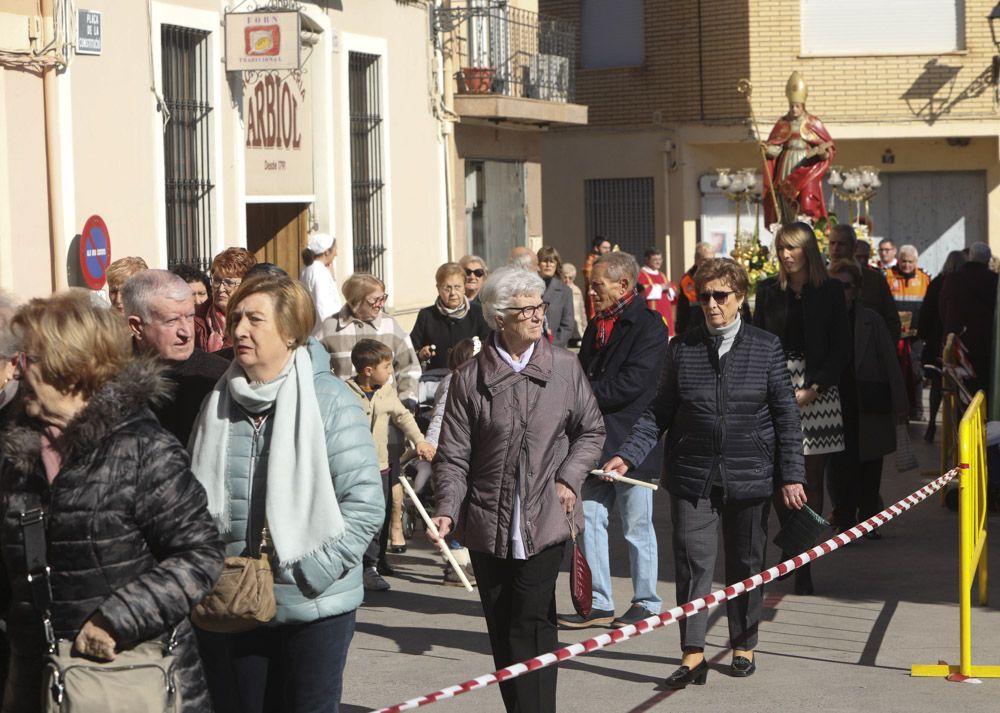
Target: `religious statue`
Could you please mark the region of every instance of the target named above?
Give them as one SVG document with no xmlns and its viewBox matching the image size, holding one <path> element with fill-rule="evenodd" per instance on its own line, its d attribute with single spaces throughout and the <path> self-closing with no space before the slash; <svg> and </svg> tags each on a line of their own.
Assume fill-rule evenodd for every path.
<svg viewBox="0 0 1000 713">
<path fill-rule="evenodd" d="M 818 117 L 806 113 L 805 104 L 809 89 L 799 72 L 794 71 L 787 82 L 786 93 L 789 103 L 789 112 L 777 121 L 763 146 L 767 169 L 764 176 L 764 203 L 766 225 L 792 223 L 801 215 L 809 216 L 815 221 L 828 216 L 822 188 L 822 177 L 827 173 L 835 154 L 834 141 Z M 776 215 L 776 207 L 780 208 L 780 215 Z"/>
</svg>

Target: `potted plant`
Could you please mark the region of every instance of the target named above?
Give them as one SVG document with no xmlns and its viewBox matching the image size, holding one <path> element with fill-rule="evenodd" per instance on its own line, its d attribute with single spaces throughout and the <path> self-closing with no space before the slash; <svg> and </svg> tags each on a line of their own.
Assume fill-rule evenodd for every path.
<svg viewBox="0 0 1000 713">
<path fill-rule="evenodd" d="M 459 93 L 466 94 L 485 94 L 490 93 L 495 75 L 495 69 L 491 67 L 463 67 L 457 76 Z"/>
</svg>

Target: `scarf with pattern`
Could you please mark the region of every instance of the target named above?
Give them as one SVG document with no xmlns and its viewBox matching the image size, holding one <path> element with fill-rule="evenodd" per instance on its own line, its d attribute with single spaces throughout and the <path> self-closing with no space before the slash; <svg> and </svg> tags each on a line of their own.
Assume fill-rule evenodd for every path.
<svg viewBox="0 0 1000 713">
<path fill-rule="evenodd" d="M 617 321 L 621 315 L 632 302 L 638 294 L 638 290 L 634 288 L 605 310 L 597 313 L 594 315 L 596 338 L 596 345 L 597 349 L 603 348 L 608 342 Z"/>
</svg>

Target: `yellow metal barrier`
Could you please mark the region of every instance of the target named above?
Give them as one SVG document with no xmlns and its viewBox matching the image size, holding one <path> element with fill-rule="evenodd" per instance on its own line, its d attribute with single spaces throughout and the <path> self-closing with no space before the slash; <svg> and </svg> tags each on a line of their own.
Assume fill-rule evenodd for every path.
<svg viewBox="0 0 1000 713">
<path fill-rule="evenodd" d="M 986 408 L 985 395 L 979 391 L 960 421 L 958 437 L 960 471 L 959 480 L 960 505 L 959 510 L 960 545 L 959 579 L 960 629 L 960 665 L 914 665 L 911 669 L 912 676 L 946 676 L 957 673 L 966 676 L 984 678 L 1000 678 L 1000 666 L 972 665 L 971 628 L 971 589 L 978 573 L 978 603 L 985 606 L 988 596 L 986 517 L 987 513 L 987 479 L 985 435 L 986 431 Z"/>
</svg>

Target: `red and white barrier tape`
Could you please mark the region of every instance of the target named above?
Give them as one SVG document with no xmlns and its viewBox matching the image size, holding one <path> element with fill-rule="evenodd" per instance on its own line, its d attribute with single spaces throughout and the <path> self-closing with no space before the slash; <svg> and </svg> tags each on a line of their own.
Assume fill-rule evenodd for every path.
<svg viewBox="0 0 1000 713">
<path fill-rule="evenodd" d="M 949 471 L 935 480 L 865 521 L 792 558 L 740 582 L 730 585 L 703 598 L 689 602 L 625 627 L 536 657 L 456 685 L 373 712 L 378 713 L 396 713 L 413 709 L 514 678 L 649 632 L 673 623 L 704 610 L 710 610 L 727 600 L 741 595 L 790 572 L 863 536 L 908 510 L 942 488 L 958 474 L 960 469 L 969 467 L 964 464 Z"/>
</svg>

